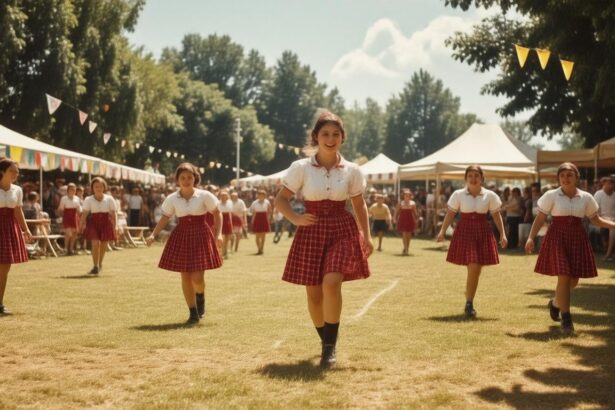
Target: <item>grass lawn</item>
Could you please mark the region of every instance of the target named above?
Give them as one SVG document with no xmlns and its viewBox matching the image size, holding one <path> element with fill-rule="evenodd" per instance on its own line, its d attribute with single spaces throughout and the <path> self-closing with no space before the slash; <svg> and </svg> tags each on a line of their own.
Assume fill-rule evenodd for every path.
<svg viewBox="0 0 615 410">
<path fill-rule="evenodd" d="M 385 238 L 384 251 L 370 257 L 371 279 L 344 284 L 344 306 L 338 346 L 338 367 L 328 371 L 319 370 L 320 342 L 307 313 L 304 288 L 280 281 L 290 240 L 285 238 L 275 246 L 268 237 L 264 256 L 255 256 L 254 240 L 242 241 L 239 253 L 231 256 L 222 268 L 207 273 L 207 318 L 192 329 L 182 326 L 188 315 L 181 292 L 179 275 L 156 268 L 162 246 L 108 253 L 101 276 L 93 279 L 84 275 L 91 266 L 89 256 L 53 258 L 12 266 L 4 302 L 15 314 L 0 318 L 0 408 L 66 408 L 87 407 L 152 409 L 157 408 L 472 408 L 506 407 L 519 408 L 614 408 L 615 404 L 615 265 L 600 265 L 598 278 L 583 281 L 573 295 L 573 316 L 578 336 L 561 339 L 556 324 L 550 320 L 546 306 L 556 280 L 532 273 L 536 257 L 515 253 L 501 254 L 501 265 L 484 269 L 475 304 L 479 317 L 473 321 L 463 320 L 465 268 L 446 263 L 443 247 L 433 241 L 413 240 L 410 257 L 400 257 L 401 239 Z"/>
</svg>

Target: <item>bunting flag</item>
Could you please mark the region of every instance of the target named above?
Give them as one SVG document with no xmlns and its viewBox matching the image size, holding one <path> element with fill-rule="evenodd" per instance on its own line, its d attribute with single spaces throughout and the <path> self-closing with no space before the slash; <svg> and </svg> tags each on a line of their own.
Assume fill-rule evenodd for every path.
<svg viewBox="0 0 615 410">
<path fill-rule="evenodd" d="M 535 49 L 539 59 L 541 67 L 544 71 L 548 63 L 551 52 L 549 50 L 543 49 Z"/>
<path fill-rule="evenodd" d="M 571 77 L 574 65 L 574 61 L 565 60 L 560 58 L 560 61 L 566 80 L 569 81 Z"/>
<path fill-rule="evenodd" d="M 52 114 L 59 108 L 62 103 L 62 101 L 58 99 L 47 94 L 46 95 L 45 93 L 47 102 L 48 110 L 50 115 Z"/>
<path fill-rule="evenodd" d="M 89 121 L 88 128 L 90 133 L 93 133 L 97 126 L 97 123 L 93 122 L 94 121 Z"/>
<path fill-rule="evenodd" d="M 177 158 L 178 154 L 177 152 L 174 152 L 173 155 L 174 158 Z"/>
<path fill-rule="evenodd" d="M 136 143 L 135 145 L 136 149 L 139 149 L 141 144 L 140 143 Z"/>
<path fill-rule="evenodd" d="M 127 140 L 123 139 L 121 141 L 121 146 L 122 148 L 125 147 L 126 143 L 126 141 Z"/>
<path fill-rule="evenodd" d="M 201 167 L 200 166 L 199 171 L 202 175 L 203 174 L 205 173 L 205 168 Z"/>
<path fill-rule="evenodd" d="M 300 148 L 296 147 L 295 149 L 294 147 L 294 151 L 297 156 L 299 156 L 301 151 Z"/>
<path fill-rule="evenodd" d="M 50 169 L 49 164 L 49 158 L 47 153 L 42 153 L 41 151 L 40 156 L 40 165 L 43 170 L 48 170 Z"/>
<path fill-rule="evenodd" d="M 111 133 L 104 133 L 103 135 L 103 139 L 105 146 L 108 143 L 111 137 Z"/>
<path fill-rule="evenodd" d="M 78 111 L 79 120 L 82 126 L 85 122 L 88 116 L 88 114 L 83 112 L 79 110 Z"/>
<path fill-rule="evenodd" d="M 8 154 L 11 159 L 19 164 L 21 161 L 22 156 L 23 152 L 23 148 L 14 146 L 10 146 Z"/>
<path fill-rule="evenodd" d="M 154 152 L 155 148 L 156 147 L 151 146 L 147 147 L 149 148 L 149 152 L 152 153 Z"/>
<path fill-rule="evenodd" d="M 170 159 L 171 153 L 170 151 L 166 151 L 166 155 L 168 159 L 169 157 Z"/>
<path fill-rule="evenodd" d="M 530 49 L 526 47 L 518 46 L 520 45 L 514 44 L 518 60 L 521 68 L 523 68 L 527 59 Z"/>
<path fill-rule="evenodd" d="M 80 159 L 78 158 L 70 158 L 69 163 L 70 161 L 70 170 L 73 171 L 78 171 L 80 168 Z"/>
<path fill-rule="evenodd" d="M 25 150 L 25 163 L 30 167 L 34 167 L 36 164 L 36 157 L 35 153 L 37 152 L 30 150 Z"/>
</svg>

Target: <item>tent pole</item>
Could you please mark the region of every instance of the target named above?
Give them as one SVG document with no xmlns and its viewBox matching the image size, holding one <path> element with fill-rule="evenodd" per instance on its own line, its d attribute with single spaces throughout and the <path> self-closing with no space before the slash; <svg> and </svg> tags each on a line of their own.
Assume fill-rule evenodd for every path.
<svg viewBox="0 0 615 410">
<path fill-rule="evenodd" d="M 41 208 L 43 208 L 43 200 L 44 202 L 43 193 L 43 183 L 44 185 L 43 178 L 43 169 L 42 164 L 41 167 L 39 169 L 39 191 L 40 198 Z"/>
<path fill-rule="evenodd" d="M 436 188 L 434 193 L 435 197 L 435 202 L 434 200 L 435 205 L 434 220 L 433 224 L 435 231 L 437 234 L 438 217 L 440 206 L 440 194 L 439 196 L 441 182 L 439 173 L 437 173 L 436 176 Z"/>
</svg>

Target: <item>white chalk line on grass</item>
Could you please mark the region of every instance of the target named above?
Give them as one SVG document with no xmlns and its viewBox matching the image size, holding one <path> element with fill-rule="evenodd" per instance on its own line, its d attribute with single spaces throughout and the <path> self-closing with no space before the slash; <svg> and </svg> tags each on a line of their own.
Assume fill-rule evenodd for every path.
<svg viewBox="0 0 615 410">
<path fill-rule="evenodd" d="M 284 340 L 278 340 L 274 341 L 274 342 L 272 346 L 272 348 L 277 349 L 282 345 L 283 341 Z"/>
<path fill-rule="evenodd" d="M 391 284 L 377 293 L 365 304 L 361 310 L 354 315 L 351 319 L 354 320 L 360 319 L 370 308 L 377 299 L 397 286 L 399 279 L 391 282 Z"/>
</svg>

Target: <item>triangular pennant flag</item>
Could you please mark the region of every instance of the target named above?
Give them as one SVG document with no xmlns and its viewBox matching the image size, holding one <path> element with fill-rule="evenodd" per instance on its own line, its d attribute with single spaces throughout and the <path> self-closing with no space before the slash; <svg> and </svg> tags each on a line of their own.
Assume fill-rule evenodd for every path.
<svg viewBox="0 0 615 410">
<path fill-rule="evenodd" d="M 567 81 L 569 81 L 571 77 L 574 65 L 574 62 L 572 61 L 560 59 L 560 60 L 565 77 Z"/>
<path fill-rule="evenodd" d="M 46 95 L 47 103 L 49 114 L 53 114 L 60 106 L 62 102 L 62 101 L 58 99 L 47 94 L 44 95 Z"/>
<path fill-rule="evenodd" d="M 205 169 L 202 167 L 200 167 L 199 170 L 201 174 L 204 174 L 205 173 Z"/>
<path fill-rule="evenodd" d="M 551 53 L 549 50 L 543 49 L 535 49 L 537 53 L 540 63 L 541 66 L 543 70 L 546 68 Z"/>
<path fill-rule="evenodd" d="M 79 118 L 79 120 L 82 126 L 84 124 L 88 116 L 88 114 L 83 112 L 79 110 L 78 112 Z"/>
<path fill-rule="evenodd" d="M 214 161 L 210 161 L 209 163 L 209 167 L 212 168 L 216 165 Z"/>
<path fill-rule="evenodd" d="M 157 151 L 158 153 L 162 153 L 163 152 L 162 149 L 159 148 Z"/>
<path fill-rule="evenodd" d="M 166 155 L 169 159 L 171 155 L 171 152 L 170 151 L 166 151 Z"/>
<path fill-rule="evenodd" d="M 136 149 L 139 149 L 141 145 L 140 143 L 136 143 L 135 145 Z"/>
<path fill-rule="evenodd" d="M 122 139 L 121 142 L 121 147 L 123 148 L 126 144 L 126 140 L 124 139 Z"/>
<path fill-rule="evenodd" d="M 155 148 L 156 147 L 151 146 L 147 147 L 149 148 L 149 152 L 152 153 L 154 152 Z"/>
<path fill-rule="evenodd" d="M 105 146 L 108 143 L 111 137 L 111 133 L 104 133 L 103 135 L 103 139 Z"/>
<path fill-rule="evenodd" d="M 516 52 L 518 59 L 521 68 L 523 68 L 528 56 L 530 49 L 525 47 L 520 46 L 516 44 L 515 45 Z"/>
<path fill-rule="evenodd" d="M 296 147 L 295 149 L 294 147 L 294 151 L 297 156 L 299 156 L 301 151 L 300 148 Z"/>
<path fill-rule="evenodd" d="M 178 154 L 177 152 L 174 152 L 173 155 L 174 158 L 177 158 Z"/>
<path fill-rule="evenodd" d="M 89 126 L 88 124 L 89 131 L 90 133 L 94 133 L 93 132 L 96 128 L 97 127 L 97 123 L 93 122 L 94 121 L 89 121 Z"/>
<path fill-rule="evenodd" d="M 278 148 L 281 149 L 283 149 L 284 145 L 280 143 L 279 145 L 278 143 Z"/>
</svg>

